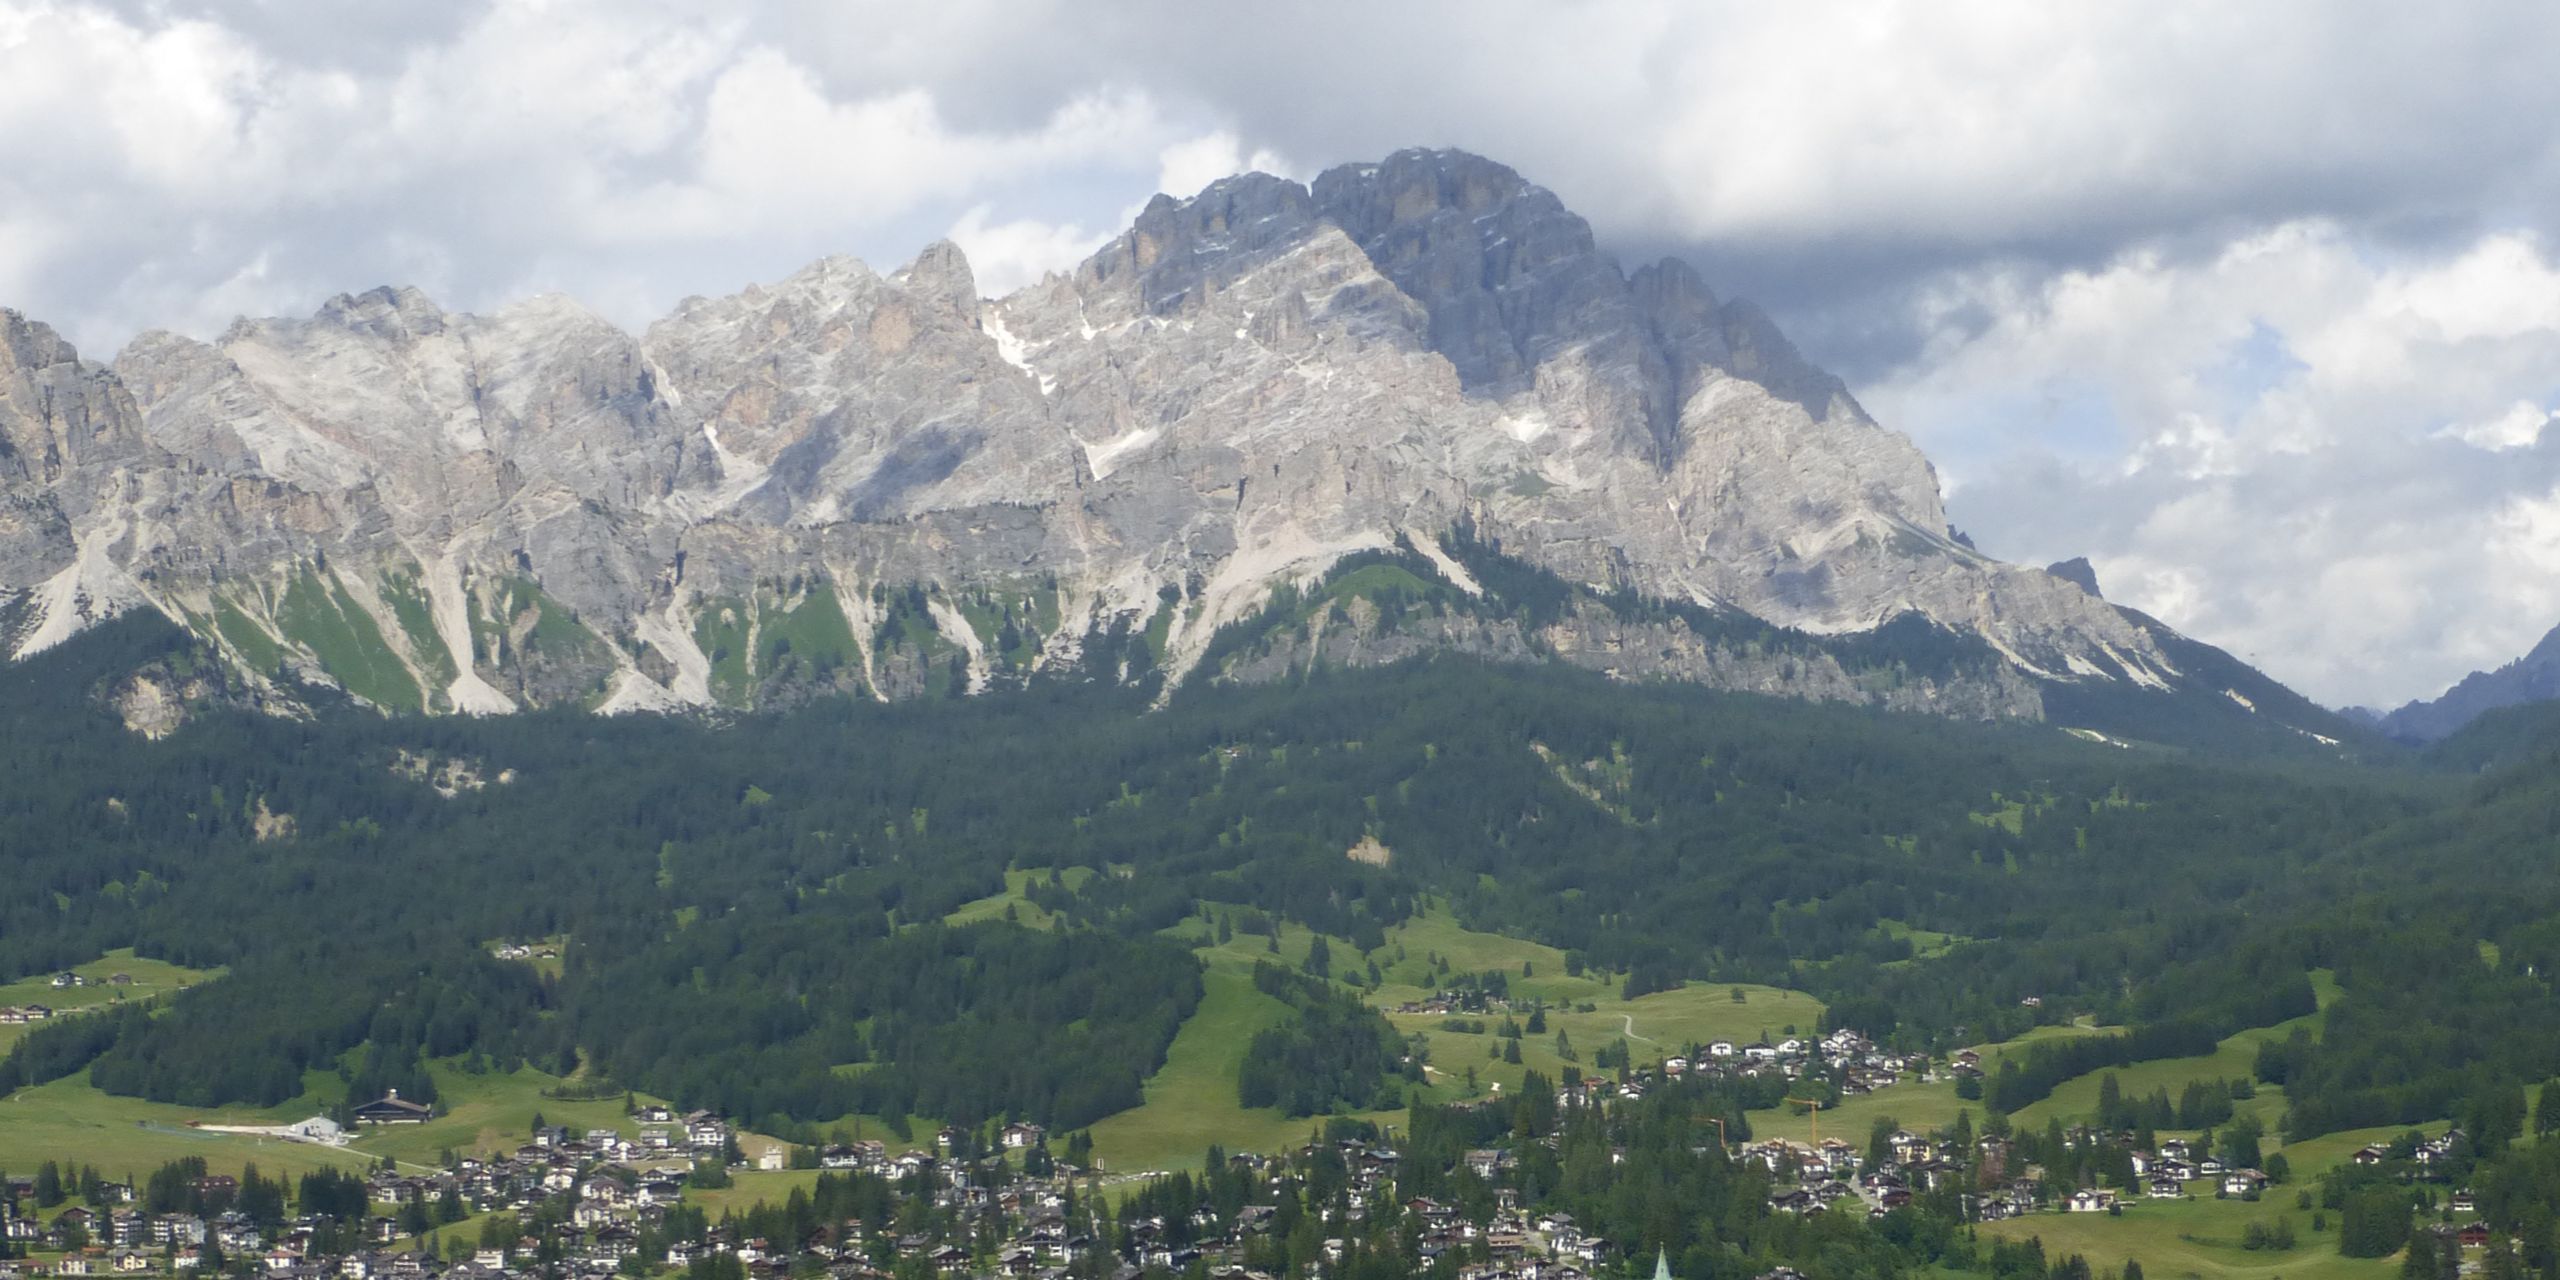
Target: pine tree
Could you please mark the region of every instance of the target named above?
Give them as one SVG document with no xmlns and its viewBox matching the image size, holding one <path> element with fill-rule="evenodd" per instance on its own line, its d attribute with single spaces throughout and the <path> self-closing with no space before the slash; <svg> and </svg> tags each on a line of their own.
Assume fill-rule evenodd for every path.
<svg viewBox="0 0 2560 1280">
<path fill-rule="evenodd" d="M 2438 1262 L 2435 1234 L 2428 1229 L 2411 1232 L 2401 1271 L 2404 1280 L 2437 1280 Z"/>
</svg>

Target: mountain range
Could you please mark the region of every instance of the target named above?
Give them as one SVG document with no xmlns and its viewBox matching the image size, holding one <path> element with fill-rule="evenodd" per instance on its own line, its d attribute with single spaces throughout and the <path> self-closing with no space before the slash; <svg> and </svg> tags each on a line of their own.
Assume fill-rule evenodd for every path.
<svg viewBox="0 0 2560 1280">
<path fill-rule="evenodd" d="M 2322 743 L 2356 730 L 2226 656 L 2098 596 L 2084 564 L 2050 571 L 1995 561 L 1951 529 L 1929 460 L 1800 354 L 1756 306 L 1722 298 L 1673 258 L 1624 272 L 1558 198 L 1498 163 L 1455 151 L 1407 151 L 1298 182 L 1252 172 L 1152 204 L 1076 270 L 989 300 L 959 247 L 939 242 L 888 274 L 840 257 L 722 299 L 691 298 L 635 336 L 558 295 L 469 316 L 401 287 L 333 298 L 307 319 L 241 320 L 211 341 L 147 332 L 104 365 L 82 357 L 42 322 L 0 311 L 0 652 L 23 659 L 125 610 L 157 609 L 222 656 L 219 670 L 141 672 L 116 695 L 145 730 L 211 693 L 291 711 L 325 688 L 395 711 L 490 713 L 568 703 L 605 711 L 764 707 L 835 693 L 888 699 L 980 691 L 1057 675 L 1124 680 L 1253 679 L 1449 650 L 1968 717 L 2040 718 L 2102 730 L 2201 715 Z"/>
<path fill-rule="evenodd" d="M 2387 713 L 2365 708 L 2352 708 L 2345 714 L 2368 723 L 2394 739 L 2417 745 L 2445 740 L 2489 711 L 2560 698 L 2560 628 L 2546 634 L 2529 652 L 2497 669 L 2470 673 L 2434 699 L 2413 700 Z"/>
</svg>

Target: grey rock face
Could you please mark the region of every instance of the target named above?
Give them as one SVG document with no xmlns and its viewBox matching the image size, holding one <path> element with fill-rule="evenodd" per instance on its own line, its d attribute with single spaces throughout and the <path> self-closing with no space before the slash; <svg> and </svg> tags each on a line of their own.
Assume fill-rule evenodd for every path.
<svg viewBox="0 0 2560 1280">
<path fill-rule="evenodd" d="M 2495 670 L 2471 673 L 2434 700 L 2415 700 L 2377 719 L 2385 733 L 2408 742 L 2433 742 L 2450 736 L 2484 713 L 2501 708 L 2560 698 L 2560 629 L 2552 631 L 2524 656 Z"/>
<path fill-rule="evenodd" d="M 310 319 L 243 321 L 211 343 L 152 333 L 101 368 L 13 314 L 0 327 L 0 598 L 22 619 L 13 652 L 53 643 L 120 607 L 155 606 L 215 642 L 253 682 L 291 671 L 385 706 L 478 712 L 571 700 L 613 710 L 970 692 L 1060 672 L 1119 678 L 1190 672 L 1218 632 L 1352 553 L 1410 544 L 1470 594 L 1482 590 L 1443 548 L 1456 529 L 1567 582 L 1751 615 L 1814 634 L 1858 634 L 1909 612 L 1981 639 L 2009 665 L 1997 674 L 1875 681 L 1824 658 L 1774 657 L 1586 604 L 1545 625 L 1458 616 L 1386 631 L 1344 604 L 1335 625 L 1220 674 L 1380 661 L 1432 650 L 1559 658 L 1624 675 L 1980 715 L 2038 715 L 2040 679 L 2168 687 L 2180 678 L 2151 631 L 2049 573 L 1997 563 L 1950 539 L 1933 469 L 1746 303 L 1723 301 L 1677 260 L 1623 273 L 1557 198 L 1496 163 L 1459 153 L 1414 151 L 1326 172 L 1311 187 L 1252 173 L 1154 203 L 1077 270 L 987 301 L 958 247 L 939 243 L 889 275 L 837 258 L 725 298 L 689 300 L 635 338 L 561 298 L 536 298 L 488 316 L 451 315 L 412 289 L 335 298 Z"/>
<path fill-rule="evenodd" d="M 2103 598 L 2094 568 L 2085 557 L 2074 557 L 2047 566 L 2047 572 L 2079 587 L 2093 598 Z"/>
</svg>

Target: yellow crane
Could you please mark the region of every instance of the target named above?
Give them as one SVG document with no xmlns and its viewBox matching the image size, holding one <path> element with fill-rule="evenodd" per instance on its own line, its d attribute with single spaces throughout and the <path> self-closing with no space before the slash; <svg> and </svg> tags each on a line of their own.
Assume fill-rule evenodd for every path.
<svg viewBox="0 0 2560 1280">
<path fill-rule="evenodd" d="M 1828 1104 L 1818 1099 L 1790 1098 L 1784 1100 L 1787 1104 L 1807 1107 L 1809 1114 L 1812 1146 L 1819 1147 L 1819 1111 Z"/>
</svg>

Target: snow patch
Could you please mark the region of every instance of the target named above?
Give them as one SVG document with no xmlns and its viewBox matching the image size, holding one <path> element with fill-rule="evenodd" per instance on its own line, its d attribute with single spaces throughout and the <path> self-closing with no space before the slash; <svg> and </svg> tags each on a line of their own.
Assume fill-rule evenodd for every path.
<svg viewBox="0 0 2560 1280">
<path fill-rule="evenodd" d="M 2235 689 L 2227 688 L 2222 691 L 2224 696 L 2245 710 L 2254 712 L 2256 708 L 2253 701 L 2240 693 Z"/>
<path fill-rule="evenodd" d="M 753 492 L 763 484 L 770 468 L 751 459 L 733 452 L 723 442 L 715 425 L 706 418 L 701 425 L 701 431 L 721 469 L 722 483 L 709 499 L 709 509 L 714 512 L 726 509 Z"/>
<path fill-rule="evenodd" d="M 2076 653 L 2066 654 L 2065 660 L 2067 669 L 2076 676 L 2113 680 L 2115 677 L 2082 655 Z"/>
<path fill-rule="evenodd" d="M 2129 656 L 2119 651 L 2106 641 L 2100 639 L 2098 646 L 2101 652 L 2121 669 L 2129 679 L 2139 686 L 2161 692 L 2172 692 L 2172 686 L 2137 658 Z"/>
<path fill-rule="evenodd" d="M 1080 436 L 1074 437 L 1084 452 L 1090 470 L 1097 480 L 1109 476 L 1124 456 L 1143 449 L 1160 438 L 1162 434 L 1161 428 L 1148 427 L 1131 430 L 1112 440 L 1098 444 L 1085 441 Z"/>
<path fill-rule="evenodd" d="M 1988 631 L 1979 632 L 1982 639 L 2017 668 L 2035 677 L 2048 680 L 2055 680 L 2061 678 L 2025 658 L 1995 635 Z"/>
<path fill-rule="evenodd" d="M 1553 424 L 1543 411 L 1532 409 L 1517 413 L 1505 413 L 1498 420 L 1499 426 L 1516 441 L 1523 443 L 1533 442 L 1553 430 Z"/>
<path fill-rule="evenodd" d="M 1043 373 L 1030 362 L 1026 345 L 1009 330 L 999 310 L 989 305 L 982 313 L 982 326 L 995 343 L 999 355 L 1005 362 L 1036 378 L 1043 397 L 1053 393 L 1056 383 L 1055 378 Z"/>
</svg>

